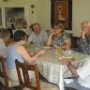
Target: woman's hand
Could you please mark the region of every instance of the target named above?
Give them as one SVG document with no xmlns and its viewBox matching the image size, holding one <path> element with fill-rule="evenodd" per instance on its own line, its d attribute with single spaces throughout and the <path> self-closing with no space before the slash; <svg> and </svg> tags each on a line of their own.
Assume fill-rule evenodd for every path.
<svg viewBox="0 0 90 90">
<path fill-rule="evenodd" d="M 81 33 L 82 38 L 84 39 L 86 37 L 87 33 L 86 29 L 85 31 L 84 29 Z"/>
<path fill-rule="evenodd" d="M 63 58 L 63 63 L 67 65 L 69 65 L 71 63 L 69 59 Z"/>
<path fill-rule="evenodd" d="M 41 50 L 36 53 L 39 55 L 43 55 L 45 52 L 45 50 Z"/>
</svg>

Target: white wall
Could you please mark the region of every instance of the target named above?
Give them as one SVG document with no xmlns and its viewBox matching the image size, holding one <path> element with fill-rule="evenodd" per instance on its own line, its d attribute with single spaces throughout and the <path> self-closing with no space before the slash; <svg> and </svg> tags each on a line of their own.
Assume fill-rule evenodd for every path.
<svg viewBox="0 0 90 90">
<path fill-rule="evenodd" d="M 51 19 L 50 21 L 51 17 L 50 19 L 51 14 L 50 16 L 51 12 L 50 13 L 51 8 L 51 4 L 50 1 L 52 0 L 36 0 L 36 9 L 37 7 L 36 11 L 37 21 L 38 22 L 42 25 L 42 28 L 46 29 L 51 28 L 51 23 L 50 25 Z"/>
<path fill-rule="evenodd" d="M 80 28 L 81 30 L 80 25 L 83 20 L 90 20 L 90 0 L 71 0 L 73 1 L 72 5 L 73 3 L 72 7 L 73 5 L 72 10 L 72 31 L 75 36 L 80 36 L 80 30 L 81 32 Z M 50 25 L 51 20 L 50 22 L 51 17 L 50 19 L 51 14 L 50 16 L 51 10 L 50 12 L 51 8 L 51 7 L 50 3 L 51 5 L 50 1 L 52 0 L 36 0 L 37 12 L 36 16 L 37 14 L 37 21 L 39 21 L 43 27 L 44 28 L 51 28 Z"/>
<path fill-rule="evenodd" d="M 5 27 L 5 19 L 4 21 L 5 15 L 5 8 L 8 7 L 24 7 L 25 9 L 25 17 L 28 23 L 29 24 L 35 21 L 36 19 L 32 13 L 30 12 L 32 12 L 31 5 L 36 3 L 33 1 L 35 0 L 8 0 L 8 2 L 3 2 L 3 0 L 0 0 L 0 6 L 3 10 L 3 23 Z"/>
<path fill-rule="evenodd" d="M 73 24 L 72 22 L 73 27 L 73 31 L 74 35 L 79 36 L 80 36 L 81 28 L 80 26 L 82 21 L 85 20 L 89 20 L 90 22 L 90 0 L 73 0 L 73 13 L 72 11 L 73 19 Z"/>
</svg>

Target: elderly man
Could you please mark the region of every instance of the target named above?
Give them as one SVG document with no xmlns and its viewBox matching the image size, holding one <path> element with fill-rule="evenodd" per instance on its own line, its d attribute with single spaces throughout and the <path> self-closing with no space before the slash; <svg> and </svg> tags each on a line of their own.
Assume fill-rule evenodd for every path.
<svg viewBox="0 0 90 90">
<path fill-rule="evenodd" d="M 83 23 L 82 21 L 81 27 L 82 29 L 80 43 L 80 48 L 81 52 L 86 54 L 90 54 L 90 23 L 88 21 L 84 21 Z"/>
<path fill-rule="evenodd" d="M 90 90 L 90 57 L 86 57 L 88 58 L 85 58 L 85 62 L 81 67 L 77 68 L 67 59 L 65 59 L 63 60 L 64 64 L 68 65 L 67 66 L 75 77 L 71 79 L 67 79 L 63 80 L 65 81 L 65 87 L 70 87 L 74 88 L 78 90 Z"/>
<path fill-rule="evenodd" d="M 47 32 L 45 30 L 41 30 L 40 24 L 38 23 L 34 23 L 32 27 L 33 32 L 31 33 L 28 39 L 29 42 L 33 44 L 45 45 L 47 40 L 48 36 Z"/>
<path fill-rule="evenodd" d="M 10 38 L 10 34 L 8 30 L 3 30 L 5 29 L 1 30 L 0 31 L 0 56 L 6 57 L 6 44 L 9 40 Z"/>
</svg>

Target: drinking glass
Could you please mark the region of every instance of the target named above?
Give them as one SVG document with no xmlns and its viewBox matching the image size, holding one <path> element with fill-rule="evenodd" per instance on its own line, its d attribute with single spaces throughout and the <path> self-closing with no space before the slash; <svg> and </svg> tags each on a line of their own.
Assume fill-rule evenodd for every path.
<svg viewBox="0 0 90 90">
<path fill-rule="evenodd" d="M 58 46 L 57 51 L 60 57 L 61 55 L 62 57 L 62 52 L 63 50 L 60 46 L 59 48 Z"/>
</svg>

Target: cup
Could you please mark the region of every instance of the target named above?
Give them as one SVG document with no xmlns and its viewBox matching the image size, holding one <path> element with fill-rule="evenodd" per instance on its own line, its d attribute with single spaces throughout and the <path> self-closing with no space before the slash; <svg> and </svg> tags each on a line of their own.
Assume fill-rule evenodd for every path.
<svg viewBox="0 0 90 90">
<path fill-rule="evenodd" d="M 61 56 L 63 49 L 60 47 L 58 47 L 57 50 L 57 51 Z"/>
</svg>

